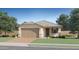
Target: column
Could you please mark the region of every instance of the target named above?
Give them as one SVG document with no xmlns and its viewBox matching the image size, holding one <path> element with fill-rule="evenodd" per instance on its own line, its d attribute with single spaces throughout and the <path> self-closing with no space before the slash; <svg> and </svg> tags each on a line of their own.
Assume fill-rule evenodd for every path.
<svg viewBox="0 0 79 59">
<path fill-rule="evenodd" d="M 18 37 L 21 37 L 21 28 L 19 26 Z"/>
<path fill-rule="evenodd" d="M 52 28 L 49 28 L 49 33 L 50 37 L 52 33 L 52 30 L 51 32 Z"/>
<path fill-rule="evenodd" d="M 39 36 L 40 38 L 44 38 L 44 33 L 45 35 L 44 30 L 44 28 L 40 28 L 39 31 Z"/>
<path fill-rule="evenodd" d="M 61 28 L 58 28 L 58 34 L 61 35 Z"/>
<path fill-rule="evenodd" d="M 61 28 L 58 28 L 58 33 L 61 33 Z"/>
</svg>

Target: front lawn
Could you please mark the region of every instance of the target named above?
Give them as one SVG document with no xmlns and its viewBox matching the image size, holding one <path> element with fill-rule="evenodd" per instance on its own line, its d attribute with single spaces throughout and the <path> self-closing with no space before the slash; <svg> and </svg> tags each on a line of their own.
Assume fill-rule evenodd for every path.
<svg viewBox="0 0 79 59">
<path fill-rule="evenodd" d="M 50 39 L 46 38 L 48 39 L 37 39 L 31 43 L 45 43 L 58 44 L 79 44 L 79 39 L 70 39 L 58 38 L 48 38 Z"/>
<path fill-rule="evenodd" d="M 6 42 L 10 40 L 11 40 L 15 39 L 11 37 L 0 37 L 0 42 Z"/>
</svg>

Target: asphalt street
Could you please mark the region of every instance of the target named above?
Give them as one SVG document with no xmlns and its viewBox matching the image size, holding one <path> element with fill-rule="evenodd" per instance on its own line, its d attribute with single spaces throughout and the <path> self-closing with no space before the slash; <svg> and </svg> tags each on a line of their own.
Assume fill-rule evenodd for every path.
<svg viewBox="0 0 79 59">
<path fill-rule="evenodd" d="M 79 48 L 67 48 L 61 47 L 63 48 L 59 47 L 31 47 L 19 46 L 0 46 L 0 50 L 79 50 Z"/>
<path fill-rule="evenodd" d="M 11 43 L 4 42 L 0 43 L 0 50 L 79 50 L 79 44 L 45 44 L 31 43 Z"/>
</svg>

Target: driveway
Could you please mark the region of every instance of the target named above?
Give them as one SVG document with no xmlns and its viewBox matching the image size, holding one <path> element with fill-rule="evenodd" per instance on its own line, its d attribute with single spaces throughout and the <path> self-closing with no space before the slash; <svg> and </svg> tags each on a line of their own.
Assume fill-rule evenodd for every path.
<svg viewBox="0 0 79 59">
<path fill-rule="evenodd" d="M 34 38 L 16 38 L 13 40 L 11 40 L 7 42 L 18 43 L 29 43 L 33 41 L 34 40 L 36 39 Z"/>
</svg>

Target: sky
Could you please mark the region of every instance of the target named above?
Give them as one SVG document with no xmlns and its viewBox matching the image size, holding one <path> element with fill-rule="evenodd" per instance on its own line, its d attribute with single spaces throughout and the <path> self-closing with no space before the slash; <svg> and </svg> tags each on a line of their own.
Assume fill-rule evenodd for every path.
<svg viewBox="0 0 79 59">
<path fill-rule="evenodd" d="M 69 13 L 70 13 L 72 9 L 70 8 L 0 8 L 0 11 L 3 12 L 7 12 L 9 16 L 13 16 L 18 20 L 16 21 L 20 24 L 24 22 L 34 21 L 34 22 L 38 21 L 45 20 L 55 23 L 56 23 L 56 21 L 60 14 L 65 14 L 69 15 Z"/>
</svg>

